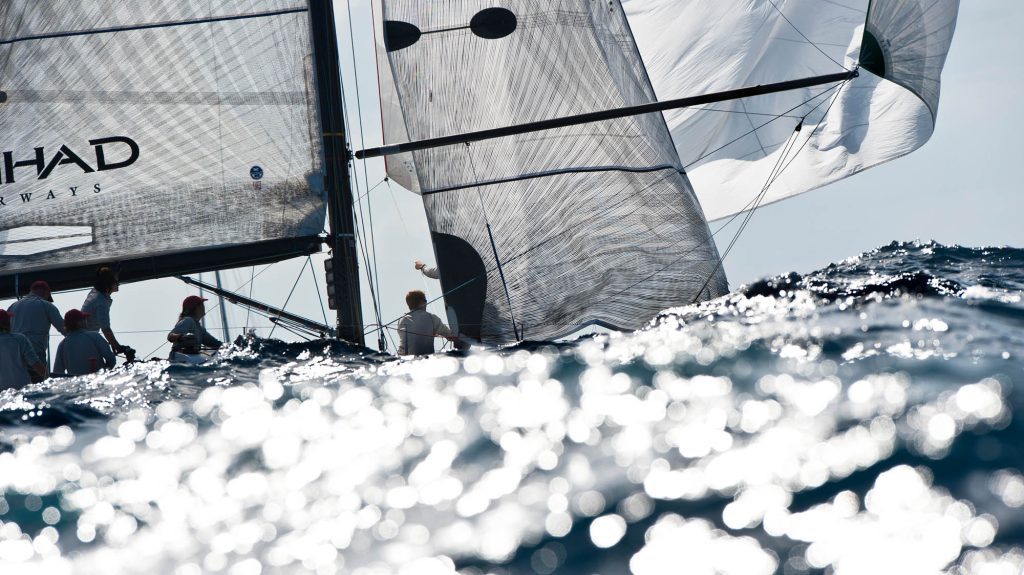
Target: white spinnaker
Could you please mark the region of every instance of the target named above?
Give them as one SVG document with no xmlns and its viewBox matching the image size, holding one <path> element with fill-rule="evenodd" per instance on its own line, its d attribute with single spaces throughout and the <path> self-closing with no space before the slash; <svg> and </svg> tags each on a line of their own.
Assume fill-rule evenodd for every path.
<svg viewBox="0 0 1024 575">
<path fill-rule="evenodd" d="M 954 31 L 959 0 L 850 0 L 839 2 L 804 0 L 623 0 L 623 5 L 659 99 L 670 99 L 834 73 L 859 66 L 866 32 L 878 42 L 873 54 L 883 54 L 884 63 L 860 68 L 860 76 L 843 85 L 829 85 L 665 113 L 677 148 L 709 221 L 762 205 L 803 193 L 914 151 L 926 142 L 934 129 L 939 97 L 939 79 Z M 758 199 L 769 180 L 772 186 Z"/>
</svg>

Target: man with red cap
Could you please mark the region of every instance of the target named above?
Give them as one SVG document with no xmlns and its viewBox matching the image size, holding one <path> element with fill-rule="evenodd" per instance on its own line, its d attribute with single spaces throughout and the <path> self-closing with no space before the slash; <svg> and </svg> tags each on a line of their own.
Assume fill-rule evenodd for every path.
<svg viewBox="0 0 1024 575">
<path fill-rule="evenodd" d="M 42 361 L 46 361 L 51 326 L 63 335 L 63 322 L 60 312 L 54 304 L 49 285 L 44 281 L 35 281 L 31 286 L 29 294 L 12 304 L 8 310 L 14 317 L 11 323 L 11 332 L 24 335 L 30 342 L 37 356 Z"/>
<path fill-rule="evenodd" d="M 182 303 L 182 310 L 177 324 L 167 336 L 168 341 L 173 344 L 169 360 L 174 361 L 183 361 L 191 363 L 197 363 L 203 361 L 199 356 L 203 347 L 212 348 L 219 348 L 223 343 L 209 334 L 200 323 L 206 312 L 204 303 L 206 299 L 193 295 L 185 298 Z"/>
<path fill-rule="evenodd" d="M 77 376 L 94 373 L 102 369 L 113 368 L 116 362 L 115 356 L 109 344 L 100 333 L 86 330 L 89 314 L 73 308 L 64 315 L 64 328 L 67 335 L 57 348 L 54 359 L 53 374 Z"/>
<path fill-rule="evenodd" d="M 7 389 L 19 389 L 31 383 L 29 369 L 33 370 L 41 379 L 45 379 L 47 372 L 45 364 L 39 359 L 27 338 L 22 334 L 10 333 L 12 316 L 8 311 L 0 309 L 0 391 Z"/>
</svg>

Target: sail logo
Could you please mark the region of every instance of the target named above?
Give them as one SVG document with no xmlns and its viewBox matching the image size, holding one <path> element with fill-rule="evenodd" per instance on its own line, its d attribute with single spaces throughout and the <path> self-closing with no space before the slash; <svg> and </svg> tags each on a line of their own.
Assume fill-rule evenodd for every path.
<svg viewBox="0 0 1024 575">
<path fill-rule="evenodd" d="M 64 166 L 75 166 L 86 174 L 120 169 L 133 165 L 140 158 L 140 147 L 133 139 L 123 136 L 105 138 L 90 140 L 89 145 L 93 148 L 90 154 L 86 155 L 75 152 L 67 144 L 62 144 L 56 152 L 50 153 L 43 147 L 36 147 L 31 154 L 17 154 L 13 151 L 3 151 L 3 168 L 0 174 L 0 185 L 12 184 L 29 177 L 28 168 L 34 168 L 35 179 L 45 180 L 56 170 Z M 95 160 L 92 164 L 84 158 Z"/>
</svg>

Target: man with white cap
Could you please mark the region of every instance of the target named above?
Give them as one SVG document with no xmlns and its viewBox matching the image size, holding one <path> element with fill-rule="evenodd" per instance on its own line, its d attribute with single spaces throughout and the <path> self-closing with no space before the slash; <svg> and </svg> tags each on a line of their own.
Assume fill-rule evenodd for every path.
<svg viewBox="0 0 1024 575">
<path fill-rule="evenodd" d="M 53 303 L 50 287 L 47 282 L 39 280 L 33 283 L 30 288 L 30 293 L 10 306 L 7 310 L 14 316 L 11 323 L 11 332 L 22 334 L 30 341 L 38 358 L 45 362 L 51 326 L 64 335 L 64 324 L 60 312 Z"/>
<path fill-rule="evenodd" d="M 204 302 L 208 300 L 192 294 L 182 301 L 182 310 L 177 324 L 167 336 L 168 341 L 173 344 L 169 360 L 175 361 L 186 361 L 190 363 L 198 363 L 204 359 L 198 357 L 203 347 L 210 348 L 219 348 L 223 343 L 208 333 L 199 321 L 206 315 Z"/>
<path fill-rule="evenodd" d="M 12 314 L 5 310 L 0 309 L 0 391 L 7 389 L 19 389 L 31 384 L 29 369 L 44 380 L 47 374 L 47 369 L 44 363 L 40 361 L 27 338 L 22 334 L 11 333 L 11 326 Z"/>
<path fill-rule="evenodd" d="M 64 315 L 64 329 L 67 335 L 57 348 L 54 361 L 53 374 L 76 376 L 94 373 L 102 369 L 113 368 L 116 362 L 114 353 L 105 338 L 97 332 L 85 330 L 89 315 L 77 309 L 71 309 Z"/>
</svg>

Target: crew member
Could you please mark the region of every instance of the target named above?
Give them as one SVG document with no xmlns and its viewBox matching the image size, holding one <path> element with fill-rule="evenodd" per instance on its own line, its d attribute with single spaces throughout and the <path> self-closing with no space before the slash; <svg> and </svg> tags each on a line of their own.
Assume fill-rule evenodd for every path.
<svg viewBox="0 0 1024 575">
<path fill-rule="evenodd" d="M 170 357 L 172 361 L 192 361 L 186 356 L 195 356 L 200 354 L 202 347 L 213 348 L 219 348 L 223 343 L 208 333 L 199 321 L 206 315 L 205 303 L 207 299 L 193 295 L 185 298 L 182 303 L 182 310 L 176 325 L 168 335 L 167 340 L 173 344 Z"/>
<path fill-rule="evenodd" d="M 98 332 L 85 330 L 90 315 L 75 308 L 67 312 L 64 317 L 64 330 L 67 334 L 64 340 L 57 347 L 54 360 L 54 374 L 76 376 L 94 373 L 102 369 L 109 369 L 114 367 L 116 363 L 115 355 L 107 341 Z"/>
<path fill-rule="evenodd" d="M 41 379 L 45 379 L 47 372 L 46 364 L 40 361 L 28 339 L 22 334 L 11 333 L 11 315 L 8 311 L 0 309 L 0 391 L 7 389 L 19 389 L 31 383 L 29 372 L 30 368 Z"/>
<path fill-rule="evenodd" d="M 406 302 L 410 310 L 407 314 L 400 319 L 398 324 L 399 346 L 399 355 L 422 355 L 435 353 L 434 340 L 435 336 L 440 336 L 452 341 L 457 341 L 450 329 L 443 323 L 439 317 L 426 311 L 427 301 L 424 291 L 412 290 L 406 296 Z"/>
<path fill-rule="evenodd" d="M 100 331 L 115 353 L 123 353 L 124 349 L 115 336 L 111 328 L 110 313 L 112 302 L 111 294 L 119 291 L 119 279 L 116 273 L 107 267 L 102 267 L 97 271 L 96 280 L 94 287 L 87 296 L 81 310 L 88 318 L 84 329 L 94 332 Z"/>
<path fill-rule="evenodd" d="M 59 311 L 54 304 L 50 288 L 46 281 L 35 281 L 31 286 L 29 294 L 11 305 L 8 310 L 13 316 L 11 323 L 11 332 L 24 335 L 30 342 L 38 358 L 42 361 L 46 362 L 50 330 L 51 326 L 64 335 L 64 324 Z"/>
</svg>

